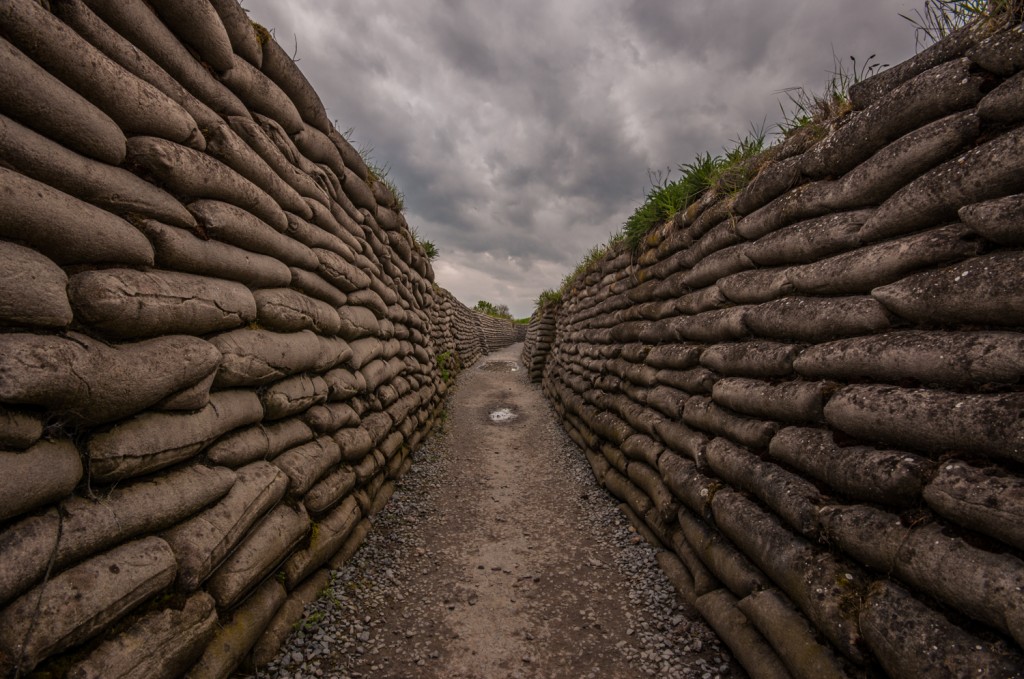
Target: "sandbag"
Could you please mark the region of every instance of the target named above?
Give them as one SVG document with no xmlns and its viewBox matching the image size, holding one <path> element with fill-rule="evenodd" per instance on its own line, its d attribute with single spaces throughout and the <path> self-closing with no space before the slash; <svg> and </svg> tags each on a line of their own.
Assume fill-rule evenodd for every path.
<svg viewBox="0 0 1024 679">
<path fill-rule="evenodd" d="M 194 221 L 182 204 L 167 192 L 124 169 L 91 159 L 59 144 L 4 116 L 0 116 L 0 154 L 3 158 L 5 166 L 86 202 L 122 216 L 141 215 L 186 228 L 194 225 Z"/>
<path fill-rule="evenodd" d="M 96 434 L 89 439 L 86 449 L 88 454 L 90 474 L 93 481 L 114 481 L 150 472 L 191 457 L 203 449 L 223 433 L 262 420 L 263 409 L 256 394 L 248 391 L 224 391 L 211 394 L 209 405 L 193 414 L 149 412 L 120 423 L 109 431 Z"/>
<path fill-rule="evenodd" d="M 813 422 L 822 421 L 824 404 L 835 387 L 824 383 L 816 383 L 791 381 L 773 385 L 762 381 L 736 377 L 723 379 L 716 382 L 712 390 L 712 399 L 716 402 L 740 413 L 756 417 L 787 422 Z"/>
<path fill-rule="evenodd" d="M 815 297 L 790 297 L 750 307 L 745 314 L 745 323 L 755 335 L 768 338 L 787 339 L 805 342 L 818 342 L 843 337 L 876 333 L 886 330 L 890 327 L 891 318 L 885 307 L 872 297 L 863 296 L 821 298 Z"/>
<path fill-rule="evenodd" d="M 951 623 L 947 618 L 914 598 L 904 589 L 889 581 L 879 581 L 872 584 L 859 618 L 865 641 L 890 676 L 912 679 L 952 679 L 969 676 L 1000 677 L 1019 676 L 1024 670 L 1024 660 L 1017 651 L 1008 649 L 1004 644 L 984 640 Z"/>
<path fill-rule="evenodd" d="M 314 272 L 304 270 L 294 267 L 288 267 L 292 277 L 290 287 L 307 295 L 325 302 L 335 308 L 347 305 L 347 295 L 336 288 Z"/>
<path fill-rule="evenodd" d="M 308 409 L 301 417 L 312 430 L 320 434 L 330 434 L 343 427 L 359 425 L 359 417 L 348 403 L 329 403 L 325 405 L 317 405 Z"/>
<path fill-rule="evenodd" d="M 713 487 L 717 482 L 698 471 L 697 464 L 693 461 L 667 451 L 658 458 L 658 469 L 666 486 L 693 512 L 699 516 L 704 516 L 711 497 Z"/>
<path fill-rule="evenodd" d="M 210 338 L 209 342 L 219 349 L 224 357 L 215 382 L 217 387 L 249 386 L 266 384 L 311 369 L 317 363 L 320 346 L 315 334 L 307 330 L 296 333 L 276 333 L 264 330 L 246 328 L 220 334 Z"/>
<path fill-rule="evenodd" d="M 324 436 L 288 450 L 271 460 L 273 464 L 287 474 L 289 479 L 289 490 L 293 496 L 301 497 L 329 470 L 342 460 L 342 454 L 338 443 L 329 436 Z"/>
<path fill-rule="evenodd" d="M 859 569 L 797 536 L 781 525 L 781 521 L 735 491 L 723 489 L 715 493 L 711 502 L 715 523 L 726 537 L 788 595 L 793 602 L 838 651 L 856 663 L 864 663 L 865 657 L 861 646 L 855 611 L 850 610 L 845 602 L 857 600 L 867 580 Z"/>
<path fill-rule="evenodd" d="M 749 341 L 745 342 L 712 345 L 701 354 L 700 361 L 702 365 L 724 375 L 758 378 L 781 377 L 791 374 L 794 359 L 800 354 L 802 347 L 793 345 L 767 341 Z"/>
<path fill-rule="evenodd" d="M 154 86 L 184 108 L 201 128 L 219 121 L 221 116 L 196 97 L 149 56 L 98 16 L 81 0 L 62 0 L 49 8 L 63 21 L 107 56 L 138 77 Z M 201 150 L 205 147 L 205 139 L 200 135 L 190 140 L 191 147 Z M 220 86 L 220 92 L 230 94 L 226 89 Z M 213 81 L 214 88 L 219 84 Z"/>
<path fill-rule="evenodd" d="M 266 193 L 252 182 L 212 157 L 196 150 L 154 137 L 138 136 L 127 140 L 128 162 L 151 177 L 177 196 L 186 199 L 199 199 L 204 198 L 222 200 L 249 211 L 278 230 L 283 231 L 287 226 L 287 219 L 281 207 Z"/>
<path fill-rule="evenodd" d="M 207 510 L 187 521 L 174 526 L 162 535 L 171 547 L 178 564 L 177 587 L 186 592 L 194 591 L 233 550 L 258 520 L 262 517 L 283 497 L 289 480 L 279 469 L 269 463 L 260 461 L 237 470 L 237 480 L 225 497 Z"/>
<path fill-rule="evenodd" d="M 879 571 L 892 574 L 904 582 L 927 593 L 973 619 L 981 621 L 1013 637 L 1019 645 L 1024 637 L 1024 562 L 1012 555 L 995 553 L 974 547 L 938 523 L 905 527 L 897 516 L 868 506 L 833 507 L 823 508 L 821 520 L 830 540 L 845 552 Z"/>
<path fill-rule="evenodd" d="M 708 465 L 717 476 L 735 488 L 745 490 L 758 498 L 793 529 L 808 537 L 816 537 L 819 531 L 818 518 L 818 508 L 825 501 L 813 484 L 796 475 L 760 458 L 722 438 L 715 438 L 705 447 L 705 456 Z"/>
<path fill-rule="evenodd" d="M 821 260 L 814 263 L 787 269 L 786 277 L 798 293 L 814 295 L 836 295 L 869 293 L 875 288 L 895 281 L 916 270 L 967 258 L 981 253 L 981 245 L 968 227 L 961 224 L 953 224 L 905 237 L 861 248 L 851 252 Z"/>
<path fill-rule="evenodd" d="M 65 85 L 4 39 L 0 38 L 0 89 L 6 92 L 17 92 L 18 96 L 5 96 L 0 104 L 0 112 L 50 139 L 86 157 L 114 166 L 119 165 L 124 161 L 126 153 L 126 141 L 124 133 L 111 118 L 72 89 Z"/>
<path fill-rule="evenodd" d="M 923 324 L 972 324 L 1006 326 L 1024 326 L 1024 291 L 1020 285 L 1021 273 L 1024 269 L 1024 254 L 1019 251 L 1005 251 L 972 258 L 952 266 L 909 276 L 897 282 L 872 290 L 871 295 L 898 316 Z"/>
<path fill-rule="evenodd" d="M 230 609 L 278 566 L 306 535 L 310 527 L 309 517 L 301 505 L 294 509 L 286 505 L 278 505 L 265 516 L 252 530 L 224 563 L 215 571 L 206 584 L 206 588 L 216 600 L 219 608 Z"/>
<path fill-rule="evenodd" d="M 325 381 L 318 376 L 310 377 L 304 374 L 287 378 L 266 387 L 259 396 L 264 408 L 264 417 L 268 420 L 279 419 L 302 413 L 315 404 L 323 403 L 328 398 L 328 387 Z"/>
<path fill-rule="evenodd" d="M 139 604 L 171 584 L 175 576 L 175 558 L 166 542 L 156 537 L 148 537 L 118 547 L 56 575 L 44 584 L 26 594 L 0 612 L 0 670 L 5 674 L 30 671 L 42 660 L 90 638 L 103 630 Z M 46 624 L 36 624 L 38 618 Z"/>
<path fill-rule="evenodd" d="M 215 9 L 208 0 L 158 0 L 150 3 L 163 22 L 168 26 L 183 43 L 196 52 L 202 61 L 218 72 L 224 72 L 232 68 L 232 47 L 227 33 Z"/>
<path fill-rule="evenodd" d="M 765 589 L 746 596 L 737 603 L 738 608 L 766 639 L 795 679 L 847 679 L 849 676 L 827 645 L 818 642 L 814 629 L 809 623 L 777 589 Z"/>
<path fill-rule="evenodd" d="M 284 263 L 272 257 L 253 253 L 218 241 L 199 239 L 191 232 L 150 220 L 143 220 L 138 226 L 153 243 L 156 264 L 164 269 L 212 277 L 239 281 L 254 289 L 258 288 L 287 286 L 291 278 L 290 272 Z"/>
<path fill-rule="evenodd" d="M 719 589 L 697 598 L 695 602 L 696 608 L 727 645 L 752 679 L 790 679 L 791 676 L 775 652 L 737 607 L 735 598 L 724 589 Z"/>
<path fill-rule="evenodd" d="M 865 242 L 878 240 L 914 231 L 933 224 L 952 221 L 961 206 L 1022 192 L 1024 187 L 1024 129 L 1018 127 L 972 149 L 921 176 L 894 194 L 869 218 L 860 231 L 859 236 Z"/>
<path fill-rule="evenodd" d="M 303 620 L 305 607 L 316 600 L 331 583 L 331 573 L 326 569 L 320 569 L 300 584 L 288 597 L 269 624 L 244 662 L 243 667 L 258 674 L 261 668 L 273 661 L 286 641 L 296 629 L 302 629 L 306 626 Z M 310 617 L 318 614 L 311 611 Z"/>
<path fill-rule="evenodd" d="M 225 202 L 210 200 L 198 200 L 189 204 L 188 209 L 202 228 L 207 236 L 249 251 L 276 258 L 289 265 L 311 270 L 317 268 L 318 260 L 309 248 L 275 229 L 248 211 Z"/>
<path fill-rule="evenodd" d="M 129 269 L 105 269 L 79 273 L 69 278 L 68 293 L 77 320 L 108 336 L 122 339 L 175 334 L 200 335 L 235 328 L 251 322 L 257 318 L 258 305 L 249 289 L 240 283 L 170 271 L 137 271 Z"/>
<path fill-rule="evenodd" d="M 998 244 L 1011 247 L 1024 245 L 1024 194 L 1017 194 L 1006 197 L 962 207 L 958 212 L 959 218 L 973 230 L 989 240 Z"/>
<path fill-rule="evenodd" d="M 862 440 L 939 453 L 952 449 L 997 458 L 1024 461 L 1024 421 L 1019 416 L 1024 410 L 1024 394 L 964 394 L 926 389 L 910 389 L 872 385 L 853 385 L 841 389 L 825 406 L 825 416 L 830 425 Z"/>
<path fill-rule="evenodd" d="M 923 492 L 924 499 L 935 512 L 967 528 L 993 536 L 1024 552 L 1024 480 L 998 467 L 979 468 L 960 461 L 952 460 L 940 465 L 937 474 L 925 488 Z"/>
<path fill-rule="evenodd" d="M 836 341 L 809 347 L 793 363 L 796 372 L 809 379 L 831 379 L 845 381 L 873 380 L 880 382 L 898 382 L 913 381 L 921 384 L 960 387 L 985 384 L 1014 384 L 1024 378 L 1024 335 L 1015 332 L 955 331 L 918 331 L 908 330 Z"/>
<path fill-rule="evenodd" d="M 378 335 L 380 331 L 380 323 L 371 310 L 364 307 L 352 305 L 347 305 L 337 309 L 341 322 L 340 336 L 350 342 L 365 337 Z"/>
<path fill-rule="evenodd" d="M 189 517 L 225 495 L 234 483 L 236 475 L 228 469 L 192 466 L 176 470 L 162 476 L 116 488 L 104 494 L 102 501 L 73 496 L 61 502 L 58 509 L 24 519 L 0 533 L 0 558 L 6 565 L 0 572 L 0 605 L 43 579 L 51 559 L 56 569 L 65 567 L 126 540 L 169 527 Z M 46 467 L 55 472 L 61 468 L 51 460 Z"/>
<path fill-rule="evenodd" d="M 67 277 L 63 270 L 48 258 L 29 248 L 0 240 L 0 260 L 5 264 L 0 273 L 0 325 L 23 325 L 62 328 L 70 324 L 73 314 L 67 295 Z"/>
<path fill-rule="evenodd" d="M 672 552 L 665 550 L 656 552 L 655 557 L 659 567 L 663 572 L 683 602 L 692 608 L 696 599 L 692 577 L 681 560 Z"/>
<path fill-rule="evenodd" d="M 206 457 L 211 462 L 234 468 L 253 462 L 274 457 L 282 451 L 313 439 L 313 433 L 305 423 L 297 418 L 290 418 L 278 422 L 256 425 L 230 433 L 219 439 L 206 450 Z"/>
<path fill-rule="evenodd" d="M 60 79 L 107 114 L 128 135 L 151 135 L 179 143 L 190 145 L 202 135 L 194 120 L 181 106 L 155 87 L 131 73 L 106 56 L 39 4 L 30 0 L 9 0 L 0 9 L 0 22 L 4 27 L 4 34 L 39 65 Z"/>
<path fill-rule="evenodd" d="M 228 36 L 233 50 L 259 69 L 262 62 L 262 51 L 253 26 L 246 12 L 236 0 L 210 0 L 210 3 L 219 16 L 223 26 Z"/>
<path fill-rule="evenodd" d="M 0 451 L 0 520 L 5 520 L 57 500 L 70 494 L 83 476 L 82 462 L 77 449 L 71 441 L 42 441 L 24 451 L 12 452 Z M 39 474 L 40 469 L 46 469 L 46 474 Z"/>
<path fill-rule="evenodd" d="M 30 178 L 0 167 L 0 237 L 27 245 L 61 265 L 112 263 L 128 265 L 152 266 L 154 262 L 153 249 L 144 235 L 125 220 Z"/>
<path fill-rule="evenodd" d="M 366 288 L 370 285 L 370 278 L 367 274 L 348 262 L 333 251 L 315 247 L 314 251 L 320 262 L 318 273 L 345 293 L 351 293 Z"/>
<path fill-rule="evenodd" d="M 833 432 L 823 429 L 788 427 L 781 430 L 772 440 L 769 447 L 769 456 L 826 484 L 840 493 L 857 499 L 901 508 L 919 505 L 922 491 L 935 466 L 929 459 L 910 453 L 892 450 L 879 450 L 865 446 L 840 446 L 835 443 Z"/>
<path fill-rule="evenodd" d="M 372 524 L 369 518 L 363 518 L 351 531 L 339 550 L 335 554 L 328 562 L 332 569 L 341 569 L 345 564 L 356 552 L 362 544 L 366 536 L 372 527 Z"/>
<path fill-rule="evenodd" d="M 286 599 L 286 592 L 284 587 L 273 578 L 265 582 L 238 608 L 234 612 L 230 619 L 222 621 L 215 634 L 198 661 L 187 674 L 190 679 L 226 679 L 241 662 L 245 656 L 256 643 Z"/>
<path fill-rule="evenodd" d="M 294 553 L 284 564 L 285 583 L 291 590 L 336 554 L 363 515 L 354 497 L 348 496 L 340 505 L 317 523 L 311 535 L 308 547 Z"/>
<path fill-rule="evenodd" d="M 900 135 L 920 128 L 930 121 L 952 113 L 970 108 L 982 98 L 986 79 L 974 71 L 969 59 L 946 58 L 933 67 L 898 85 L 876 90 L 881 96 L 874 100 L 866 109 L 851 117 L 851 120 L 806 154 L 803 170 L 809 175 L 841 174 L 855 167 L 877 148 Z M 874 83 L 865 83 L 853 91 L 871 88 Z M 954 41 L 942 41 L 947 43 L 939 48 L 950 45 Z"/>
<path fill-rule="evenodd" d="M 218 620 L 213 599 L 204 592 L 198 592 L 187 599 L 180 608 L 169 608 L 146 614 L 114 637 L 103 642 L 84 659 L 72 665 L 67 674 L 67 679 L 175 679 L 185 674 L 199 657 L 215 632 Z"/>
<path fill-rule="evenodd" d="M 285 288 L 259 290 L 254 292 L 259 322 L 263 327 L 280 332 L 296 332 L 307 329 L 312 330 L 324 335 L 336 335 L 341 328 L 341 321 L 333 306 L 319 300 L 308 297 L 297 291 Z"/>
<path fill-rule="evenodd" d="M 203 130 L 207 143 L 205 152 L 215 158 L 266 193 L 283 209 L 308 217 L 311 213 L 309 206 L 292 186 L 279 176 L 267 162 L 224 122 L 204 126 Z"/>
<path fill-rule="evenodd" d="M 742 554 L 702 521 L 684 509 L 678 512 L 679 525 L 687 541 L 713 575 L 737 597 L 741 598 L 768 587 L 771 583 Z"/>
<path fill-rule="evenodd" d="M 67 337 L 21 333 L 0 335 L 0 401 L 10 404 L 36 405 L 64 414 L 73 421 L 96 424 L 118 419 L 143 410 L 186 387 L 196 384 L 216 369 L 221 359 L 217 349 L 198 337 L 167 336 L 130 344 L 111 346 L 77 333 L 68 333 Z"/>
<path fill-rule="evenodd" d="M 343 401 L 367 390 L 365 379 L 359 371 L 354 373 L 344 368 L 336 368 L 324 374 L 323 378 L 328 385 L 330 394 L 329 401 Z"/>
<path fill-rule="evenodd" d="M 185 46 L 142 0 L 86 0 L 86 4 L 109 25 L 127 39 L 130 43 L 153 59 L 157 64 L 204 104 L 222 116 L 239 115 L 249 115 L 245 105 L 202 64 L 189 51 Z"/>
<path fill-rule="evenodd" d="M 39 414 L 20 409 L 13 409 L 8 407 L 0 406 L 0 450 L 24 450 L 42 438 L 44 427 L 43 417 Z"/>
<path fill-rule="evenodd" d="M 302 119 L 294 104 L 282 90 L 269 78 L 254 66 L 236 55 L 232 55 L 233 64 L 231 68 L 221 75 L 221 80 L 248 108 L 271 118 L 281 125 L 288 134 L 293 135 L 303 130 Z"/>
<path fill-rule="evenodd" d="M 329 510 L 350 493 L 357 483 L 357 475 L 349 465 L 341 465 L 332 470 L 320 479 L 303 497 L 303 502 L 308 510 L 314 514 L 321 514 Z"/>
<path fill-rule="evenodd" d="M 303 198 L 311 198 L 326 206 L 331 199 L 324 185 L 318 181 L 318 177 L 303 171 L 290 160 L 262 126 L 248 117 L 232 116 L 226 120 L 236 134 L 244 140 L 274 171 L 282 179 Z M 311 219 L 313 210 L 305 203 L 297 214 L 304 219 Z"/>
<path fill-rule="evenodd" d="M 779 425 L 773 422 L 738 416 L 716 405 L 710 397 L 694 396 L 687 400 L 683 408 L 682 419 L 687 425 L 703 431 L 726 437 L 750 448 L 757 449 L 766 448 L 773 435 L 778 431 Z"/>
<path fill-rule="evenodd" d="M 861 245 L 858 234 L 861 227 L 874 210 L 859 210 L 828 215 L 796 223 L 768 234 L 749 244 L 745 251 L 747 255 L 757 266 L 774 266 L 815 262 L 825 257 L 855 249 Z"/>
</svg>

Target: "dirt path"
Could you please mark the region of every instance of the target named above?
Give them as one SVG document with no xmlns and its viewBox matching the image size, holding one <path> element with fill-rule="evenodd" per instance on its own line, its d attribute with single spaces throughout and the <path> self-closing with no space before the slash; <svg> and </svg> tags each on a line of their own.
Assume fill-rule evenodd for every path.
<svg viewBox="0 0 1024 679">
<path fill-rule="evenodd" d="M 283 652 L 275 669 L 279 676 L 355 677 L 620 677 L 653 676 L 733 677 L 742 676 L 705 626 L 684 616 L 674 593 L 654 564 L 653 551 L 630 529 L 611 498 L 597 487 L 581 453 L 565 437 L 537 386 L 529 384 L 517 361 L 520 344 L 486 357 L 458 378 L 442 434 L 431 438 L 357 555 L 334 577 L 333 596 L 317 604 L 310 621 Z"/>
</svg>

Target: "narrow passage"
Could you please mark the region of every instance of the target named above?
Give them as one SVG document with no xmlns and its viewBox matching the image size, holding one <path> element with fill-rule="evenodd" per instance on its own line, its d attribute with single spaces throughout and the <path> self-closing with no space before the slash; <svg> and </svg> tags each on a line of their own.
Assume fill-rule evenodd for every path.
<svg viewBox="0 0 1024 679">
<path fill-rule="evenodd" d="M 334 577 L 326 596 L 306 609 L 306 618 L 269 670 L 276 677 L 434 677 L 457 678 L 538 677 L 668 677 L 729 678 L 745 676 L 696 613 L 688 614 L 655 563 L 654 550 L 634 532 L 610 496 L 597 486 L 584 457 L 562 432 L 538 385 L 530 384 L 518 360 L 521 343 L 484 357 L 456 380 L 445 425 L 418 451 L 412 471 L 404 478 L 361 549 Z"/>
</svg>

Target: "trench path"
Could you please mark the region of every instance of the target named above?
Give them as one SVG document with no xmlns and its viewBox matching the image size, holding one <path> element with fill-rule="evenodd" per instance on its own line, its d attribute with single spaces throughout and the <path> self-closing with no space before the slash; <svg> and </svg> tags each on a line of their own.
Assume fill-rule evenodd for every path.
<svg viewBox="0 0 1024 679">
<path fill-rule="evenodd" d="M 538 386 L 530 383 L 518 360 L 521 343 L 483 357 L 457 378 L 443 428 L 429 439 L 358 553 L 334 576 L 332 588 L 281 652 L 269 676 L 490 678 L 495 677 L 617 677 L 676 676 L 708 679 L 744 676 L 696 613 L 687 611 L 655 564 L 654 550 L 633 531 L 611 497 L 598 487 L 582 454 L 564 434 Z"/>
</svg>

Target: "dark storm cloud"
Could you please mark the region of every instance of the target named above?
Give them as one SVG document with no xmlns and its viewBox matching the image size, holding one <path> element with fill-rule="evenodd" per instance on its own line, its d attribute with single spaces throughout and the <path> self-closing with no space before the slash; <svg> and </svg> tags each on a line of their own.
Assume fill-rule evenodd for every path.
<svg viewBox="0 0 1024 679">
<path fill-rule="evenodd" d="M 541 289 L 554 287 L 592 245 L 608 240 L 642 199 L 649 168 L 674 168 L 703 151 L 715 152 L 766 118 L 769 125 L 779 117 L 778 91 L 798 84 L 820 91 L 833 67 L 832 53 L 894 62 L 913 54 L 913 30 L 897 14 L 909 12 L 917 3 L 888 0 L 818 3 L 802 0 L 723 0 L 692 2 L 661 0 L 521 0 L 512 4 L 487 0 L 349 0 L 345 2 L 245 0 L 252 17 L 270 28 L 289 53 L 296 47 L 300 67 L 315 86 L 340 131 L 352 128 L 355 143 L 371 146 L 375 162 L 386 165 L 406 195 L 407 220 L 441 249 L 436 268 L 438 281 L 470 305 L 480 298 L 508 304 L 517 315 L 527 315 Z"/>
</svg>

